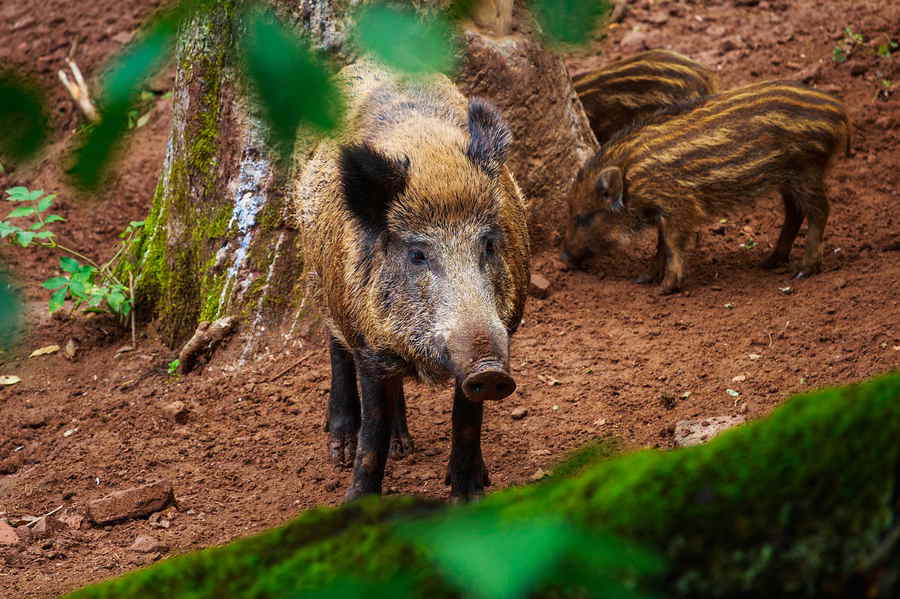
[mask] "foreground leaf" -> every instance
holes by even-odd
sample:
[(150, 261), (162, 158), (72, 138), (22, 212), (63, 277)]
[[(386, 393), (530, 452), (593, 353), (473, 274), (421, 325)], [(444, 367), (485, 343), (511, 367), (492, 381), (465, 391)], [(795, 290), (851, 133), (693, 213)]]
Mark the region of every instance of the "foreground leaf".
[(10, 71), (0, 71), (0, 145), (0, 155), (19, 161), (27, 160), (37, 152), (46, 140), (48, 129), (48, 124), (43, 96), (36, 88), (21, 77)]
[(176, 10), (158, 21), (142, 38), (128, 47), (104, 80), (102, 93), (99, 103), (101, 107), (101, 121), (91, 129), (77, 153), (76, 162), (69, 171), (77, 183), (88, 188), (94, 188), (99, 182), (103, 168), (107, 165), (118, 143), (127, 129), (128, 123), (128, 111), (138, 95), (141, 83), (150, 77), (167, 59), (171, 52), (179, 24), (186, 14), (183, 10)]
[(16, 291), (7, 272), (0, 271), (0, 349), (10, 349), (16, 339), (21, 325), (23, 310), (23, 306), (20, 295)]
[(381, 4), (365, 6), (359, 13), (355, 33), (356, 42), (362, 49), (370, 53), (389, 66), (411, 73), (450, 72), (455, 64), (455, 50), (452, 38), (452, 28), (446, 19), (436, 16), (426, 20), (412, 8), (402, 8)]
[(241, 40), (244, 72), (253, 88), (271, 132), (273, 143), (285, 158), (290, 156), (298, 129), (302, 125), (309, 125), (323, 132), (332, 131), (339, 123), (342, 111), (341, 97), (329, 71), (314, 55), (303, 40), (275, 16), (269, 13), (255, 10), (246, 12), (243, 16), (247, 33)]
[(532, 12), (539, 22), (545, 35), (554, 43), (575, 44), (582, 44), (588, 41), (589, 37), (596, 27), (601, 16), (608, 12), (610, 5), (607, 0), (532, 0)]

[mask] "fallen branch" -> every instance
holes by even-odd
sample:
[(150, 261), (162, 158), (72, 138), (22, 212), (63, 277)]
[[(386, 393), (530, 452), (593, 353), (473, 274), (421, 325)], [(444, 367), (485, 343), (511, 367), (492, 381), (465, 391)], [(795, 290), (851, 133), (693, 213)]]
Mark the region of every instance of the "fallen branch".
[(201, 322), (193, 336), (183, 347), (178, 356), (179, 363), (178, 368), (179, 374), (188, 374), (194, 367), (198, 359), (201, 355), (212, 353), (217, 345), (233, 330), (237, 322), (236, 317), (225, 317), (211, 323), (207, 322)]
[(66, 58), (67, 64), (73, 75), (73, 79), (71, 82), (64, 70), (59, 70), (58, 75), (60, 80), (67, 90), (81, 111), (90, 122), (95, 122), (99, 121), (99, 115), (91, 99), (89, 90), (80, 70), (78, 66), (72, 58), (76, 45), (73, 45), (70, 55)]
[(269, 379), (268, 378), (268, 382), (273, 382), (286, 374), (307, 360), (314, 352), (311, 351)]

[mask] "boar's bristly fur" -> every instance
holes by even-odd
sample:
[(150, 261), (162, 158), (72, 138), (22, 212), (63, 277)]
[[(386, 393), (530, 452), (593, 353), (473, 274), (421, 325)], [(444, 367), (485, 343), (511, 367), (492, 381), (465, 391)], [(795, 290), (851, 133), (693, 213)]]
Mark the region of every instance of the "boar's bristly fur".
[(658, 227), (657, 260), (640, 282), (662, 282), (662, 293), (671, 293), (682, 286), (685, 247), (700, 225), (710, 217), (724, 215), (764, 194), (779, 191), (785, 207), (785, 221), (775, 249), (761, 265), (770, 268), (786, 263), (793, 243), (804, 217), (808, 220), (805, 255), (796, 276), (810, 275), (821, 269), (823, 233), (830, 209), (823, 179), (836, 153), (850, 150), (850, 123), (844, 106), (833, 96), (787, 80), (757, 83), (672, 108), (659, 113), (617, 135), (581, 168), (569, 199), (570, 213), (563, 246), (563, 258), (577, 264), (615, 240), (624, 240), (647, 226)]
[(705, 97), (718, 92), (718, 78), (710, 69), (676, 52), (658, 49), (639, 53), (580, 75), (573, 80), (574, 88), (583, 105), (592, 129), (602, 146), (619, 131), (634, 122), (672, 105)]
[(332, 389), (328, 412), (332, 457), (343, 466), (353, 457), (353, 480), (347, 498), (380, 491), (390, 435), (394, 437), (391, 453), (402, 455), (412, 449), (406, 425), (402, 381), (407, 375), (431, 382), (455, 380), (452, 445), (448, 476), (454, 498), (479, 496), (488, 480), (481, 453), (480, 434), (483, 402), (508, 396), (516, 386), (509, 372), (509, 340), (521, 321), (528, 283), (529, 250), (524, 199), (504, 162), (510, 142), (509, 130), (495, 107), (478, 99), (467, 102), (447, 78), (439, 75), (423, 81), (404, 80), (364, 62), (343, 70), (351, 105), (347, 128), (340, 140), (323, 142), (300, 179), (301, 211), (304, 217), (304, 247), (313, 295), (332, 334)]

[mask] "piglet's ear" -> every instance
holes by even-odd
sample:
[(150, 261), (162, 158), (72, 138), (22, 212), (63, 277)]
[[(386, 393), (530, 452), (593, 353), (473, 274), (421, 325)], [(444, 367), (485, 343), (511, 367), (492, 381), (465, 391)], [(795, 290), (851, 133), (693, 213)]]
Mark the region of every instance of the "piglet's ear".
[(392, 201), (403, 192), (406, 186), (410, 160), (406, 156), (400, 159), (388, 157), (367, 144), (342, 147), (340, 161), (340, 169), (344, 198), (347, 207), (365, 228), (377, 231), (385, 228), (387, 212)]
[(470, 144), (466, 152), (469, 159), (481, 168), (492, 178), (497, 176), (507, 157), (508, 149), (512, 139), (511, 132), (497, 109), (491, 104), (479, 98), (474, 98), (470, 101), (468, 113), (468, 128), (470, 136)]
[(622, 171), (619, 167), (605, 167), (599, 174), (595, 187), (598, 197), (607, 203), (610, 210), (617, 212), (625, 211), (626, 205), (624, 194)]

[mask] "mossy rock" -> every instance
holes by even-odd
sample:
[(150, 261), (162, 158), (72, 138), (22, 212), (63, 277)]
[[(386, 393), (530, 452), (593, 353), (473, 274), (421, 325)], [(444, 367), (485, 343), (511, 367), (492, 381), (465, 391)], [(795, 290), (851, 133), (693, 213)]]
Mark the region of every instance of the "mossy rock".
[[(671, 451), (644, 451), (617, 457), (582, 452), (562, 473), (540, 484), (500, 491), (474, 506), (454, 508), (411, 498), (370, 498), (348, 506), (311, 510), (285, 526), (231, 544), (169, 559), (146, 569), (74, 592), (71, 599), (139, 598), (297, 597), (347, 579), (376, 584), (403, 578), (409, 595), (425, 597), (459, 596), (428, 559), (428, 544), (413, 545), (395, 526), (427, 516), (441, 520), (463, 513), (489, 512), (506, 522), (527, 522), (554, 514), (583, 531), (612, 534), (660, 554), (666, 564), (663, 572), (622, 581), (632, 587), (666, 596), (695, 597), (896, 597), (900, 567), (898, 481), (900, 477), (900, 374), (892, 374), (858, 385), (795, 396), (768, 418), (727, 432), (706, 445)], [(584, 596), (584, 592), (561, 585), (544, 594)]]

